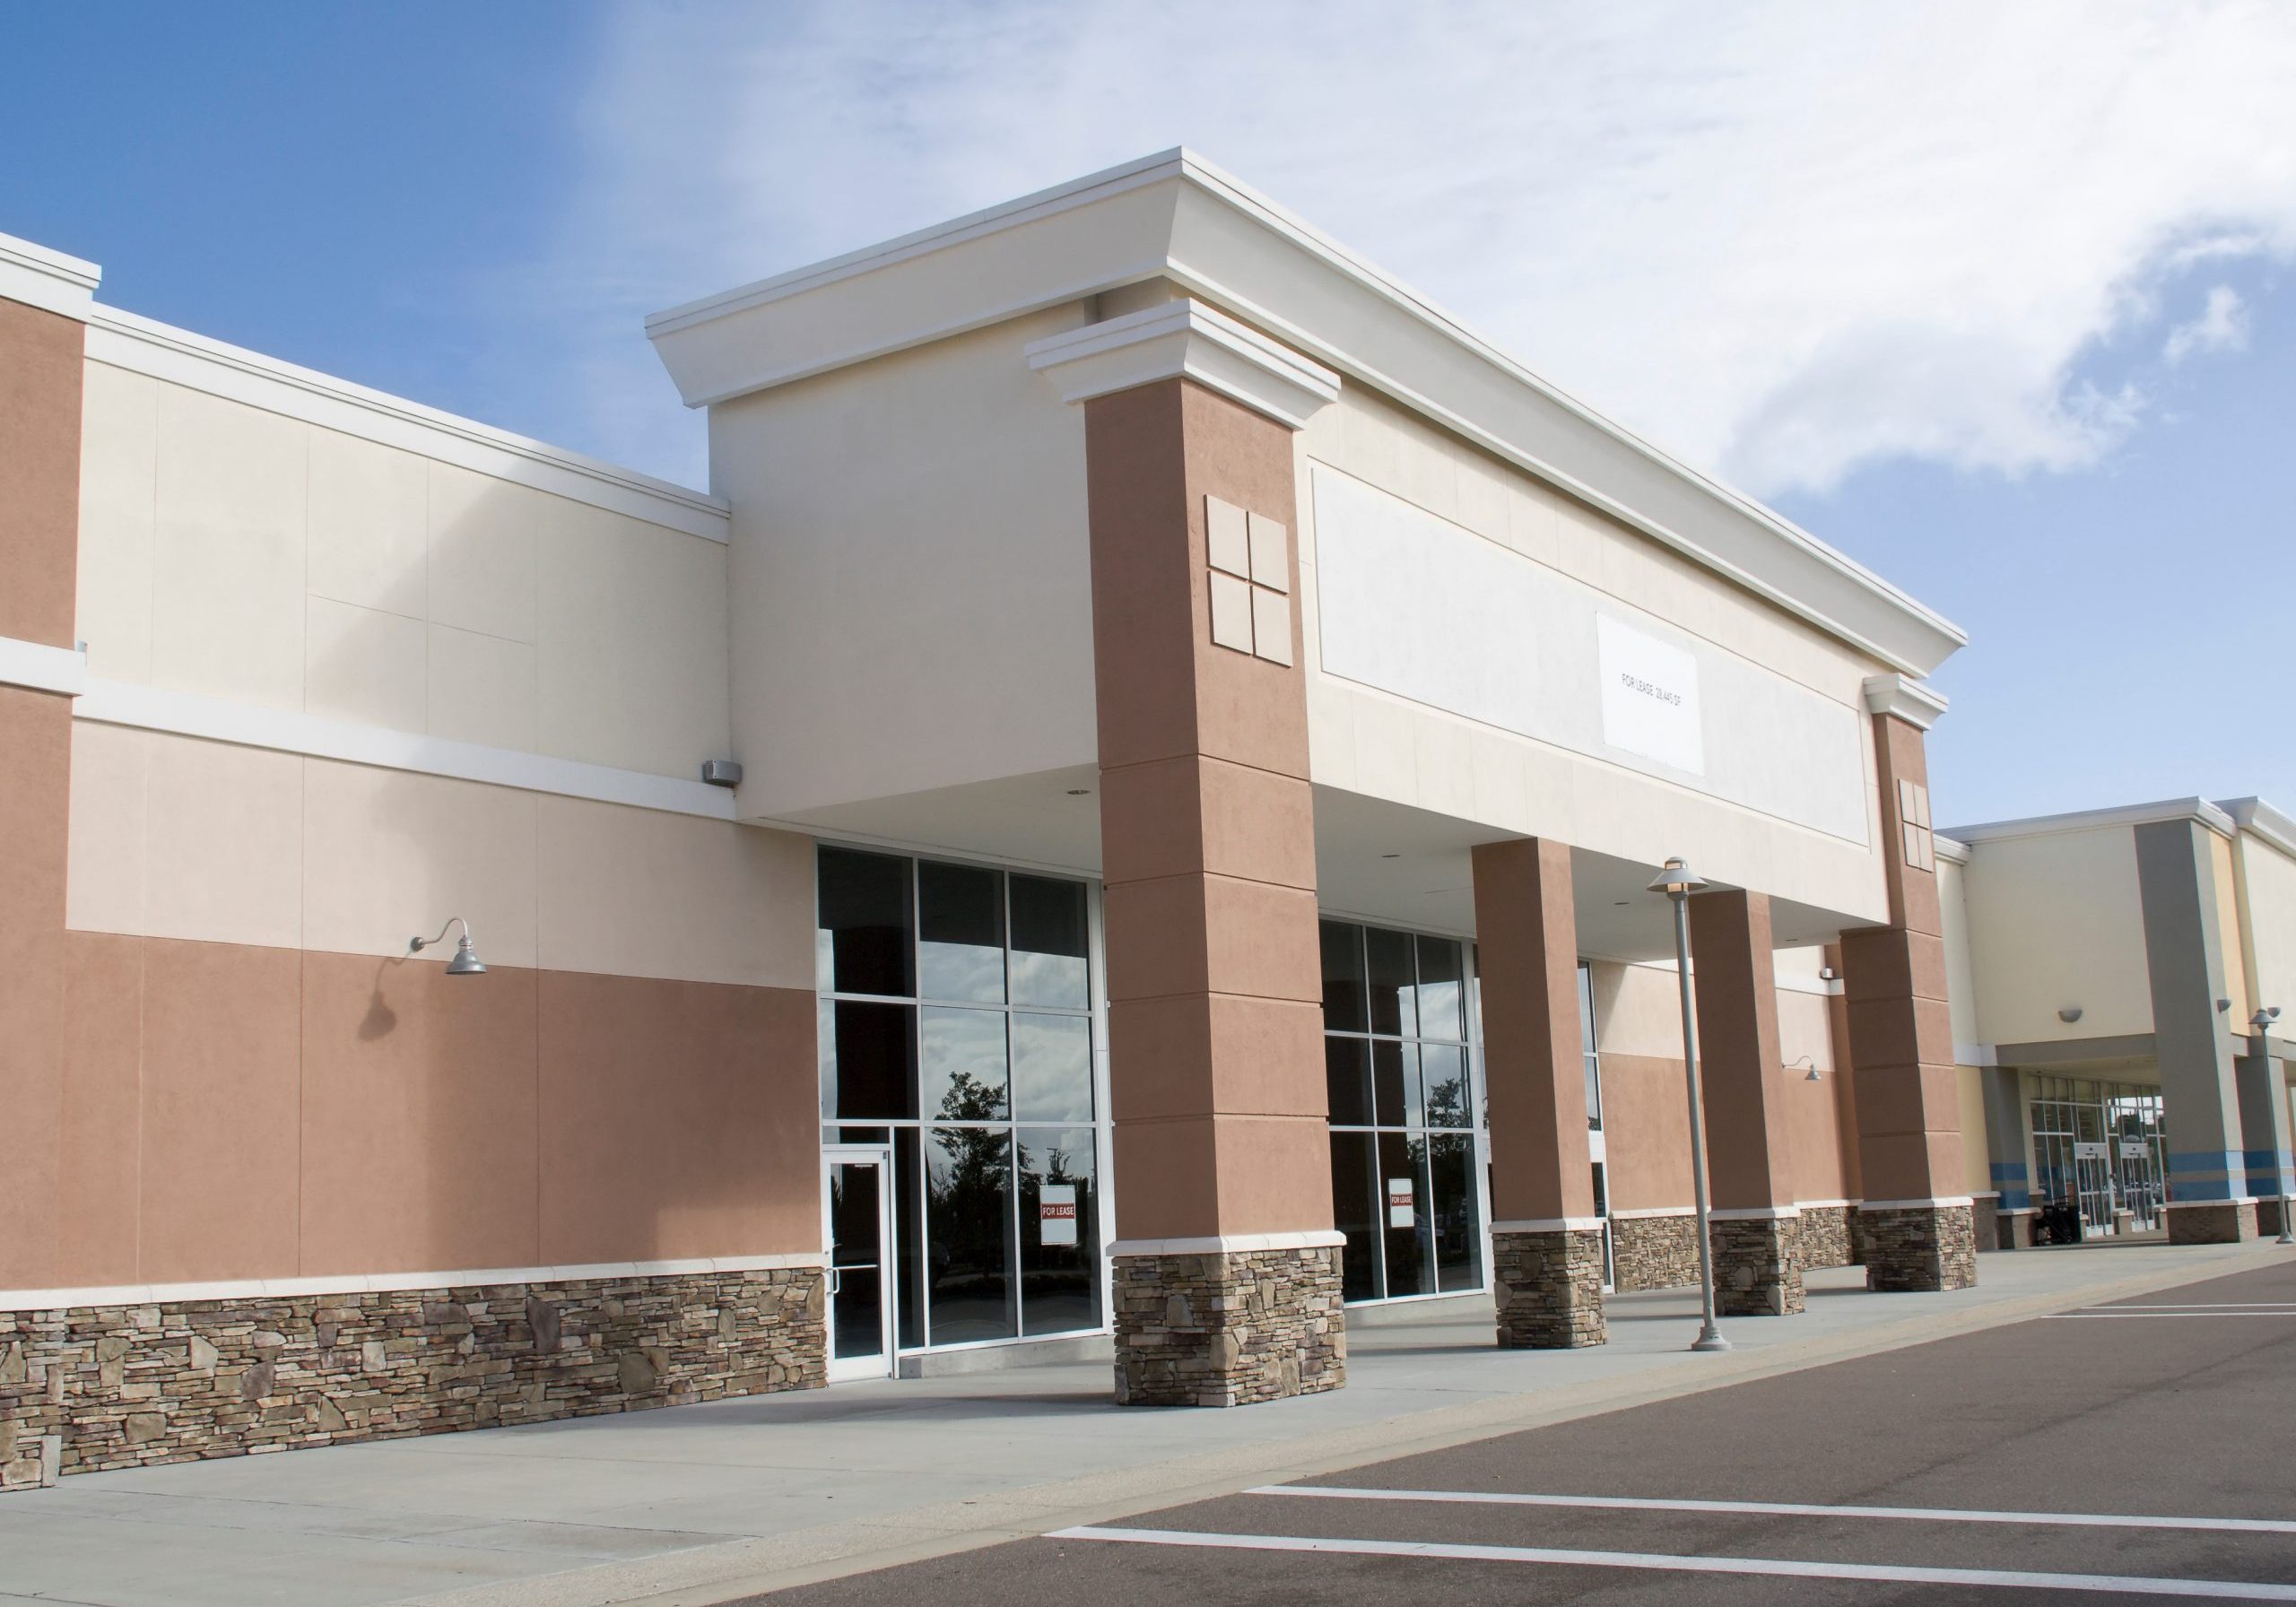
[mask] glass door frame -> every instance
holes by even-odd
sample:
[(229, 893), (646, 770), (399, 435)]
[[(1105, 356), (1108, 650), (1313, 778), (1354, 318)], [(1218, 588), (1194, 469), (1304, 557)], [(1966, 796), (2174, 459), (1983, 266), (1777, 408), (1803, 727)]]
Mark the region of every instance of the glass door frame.
[[(824, 1346), (827, 1381), (833, 1383), (894, 1376), (898, 1366), (896, 1307), (899, 1298), (899, 1281), (893, 1264), (893, 1151), (891, 1144), (824, 1143), (820, 1151), (824, 1267)], [(840, 1277), (836, 1264), (831, 1185), (834, 1168), (840, 1165), (866, 1165), (875, 1168), (878, 1204), (878, 1271), (880, 1281), (880, 1348), (877, 1354), (844, 1359), (838, 1355), (836, 1301)]]

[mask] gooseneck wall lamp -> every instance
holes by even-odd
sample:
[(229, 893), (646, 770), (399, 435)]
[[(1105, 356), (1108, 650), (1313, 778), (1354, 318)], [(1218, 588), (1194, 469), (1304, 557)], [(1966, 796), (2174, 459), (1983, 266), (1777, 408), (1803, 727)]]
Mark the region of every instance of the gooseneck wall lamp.
[(468, 923), (457, 915), (448, 919), (436, 937), (425, 939), (418, 935), (411, 939), (407, 953), (411, 956), (444, 941), (447, 932), (459, 925), (462, 930), (456, 951), (446, 965), (446, 975), (452, 977), (483, 975), (488, 969), (475, 953)]
[(1691, 1348), (1696, 1351), (1724, 1351), (1732, 1348), (1717, 1324), (1710, 1236), (1710, 1213), (1687, 921), (1687, 899), (1708, 885), (1681, 857), (1670, 857), (1647, 890), (1666, 894), (1673, 905), (1691, 1134), (1702, 1321), (1701, 1331)]

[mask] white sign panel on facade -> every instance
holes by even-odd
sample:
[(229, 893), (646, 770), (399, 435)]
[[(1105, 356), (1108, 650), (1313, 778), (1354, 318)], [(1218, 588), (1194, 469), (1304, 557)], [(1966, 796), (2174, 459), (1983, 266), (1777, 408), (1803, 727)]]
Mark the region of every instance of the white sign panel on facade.
[(1074, 1247), (1079, 1242), (1075, 1185), (1046, 1183), (1039, 1186), (1039, 1244), (1045, 1247)]
[(1511, 734), (1678, 783), (1711, 796), (1863, 846), (1870, 839), (1864, 713), (1855, 698), (1836, 699), (1560, 569), (1318, 462), (1312, 466), (1313, 561), (1318, 654), (1323, 673)]
[(2111, 1158), (2110, 1145), (2102, 1142), (2076, 1141), (2074, 1147), (2076, 1160), (2107, 1160)]
[(2145, 1140), (2124, 1140), (2118, 1142), (2119, 1158), (2125, 1161), (2139, 1161), (2150, 1160), (2150, 1145)]
[(1603, 613), (1596, 620), (1603, 733), (1606, 743), (1693, 775), (1704, 775), (1705, 765), (1696, 658), (1689, 651)]
[(1408, 1229), (1413, 1226), (1415, 1216), (1413, 1178), (1406, 1177), (1387, 1179), (1387, 1216), (1390, 1228)]

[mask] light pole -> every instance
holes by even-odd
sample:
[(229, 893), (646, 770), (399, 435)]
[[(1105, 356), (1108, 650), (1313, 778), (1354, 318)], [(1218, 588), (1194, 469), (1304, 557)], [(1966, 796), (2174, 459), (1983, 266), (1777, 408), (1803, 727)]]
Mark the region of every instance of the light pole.
[(1691, 1348), (1695, 1351), (1725, 1351), (1732, 1347), (1720, 1333), (1716, 1319), (1706, 1155), (1690, 962), (1686, 899), (1707, 885), (1680, 857), (1670, 857), (1648, 890), (1667, 894), (1673, 904), (1690, 1122), (1702, 1321), (1701, 1331)]
[[(2274, 1243), (2284, 1245), (2296, 1244), (2296, 1235), (2292, 1235), (2291, 1202), (2282, 1162), (2277, 1118), (2274, 1117), (2270, 1157), (2274, 1176), (2281, 1229)], [(2257, 1049), (2266, 1083), (2266, 1110), (2270, 1117), (2274, 1106), (2272, 1081), (2277, 1078), (2270, 1058), (2269, 1031), (2280, 1012), (2279, 1006), (2257, 1009), (2249, 1023), (2257, 1034)]]

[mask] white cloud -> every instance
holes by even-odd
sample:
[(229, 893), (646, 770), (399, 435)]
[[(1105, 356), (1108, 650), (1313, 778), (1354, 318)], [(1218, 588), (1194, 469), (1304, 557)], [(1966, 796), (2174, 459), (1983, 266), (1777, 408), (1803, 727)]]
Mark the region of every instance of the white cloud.
[(591, 411), (580, 431), (609, 447), (694, 473), (694, 438), (633, 428), (631, 397), (658, 398), (664, 383), (635, 330), (642, 313), (1182, 142), (1347, 241), (1605, 413), (1760, 493), (1827, 486), (1860, 464), (1901, 455), (2011, 473), (2092, 464), (2144, 416), (2143, 374), (2111, 370), (2104, 343), (2153, 324), (2170, 281), (2198, 265), (2296, 252), (2296, 12), (2266, 4), (1836, 6), (1439, 4), (1031, 4), (631, 9), (613, 14), (587, 105), (588, 162), (581, 202), (552, 262), (524, 287), (545, 315), (584, 330), (584, 367), (565, 387)]
[(2173, 366), (2196, 354), (2245, 350), (2248, 335), (2248, 309), (2238, 291), (2226, 284), (2211, 287), (2201, 312), (2192, 319), (2171, 329), (2162, 349), (2163, 359)]

